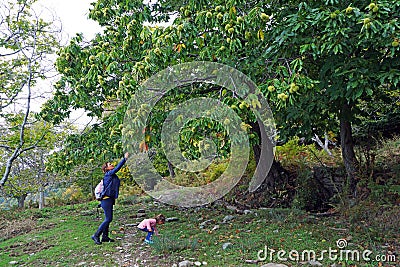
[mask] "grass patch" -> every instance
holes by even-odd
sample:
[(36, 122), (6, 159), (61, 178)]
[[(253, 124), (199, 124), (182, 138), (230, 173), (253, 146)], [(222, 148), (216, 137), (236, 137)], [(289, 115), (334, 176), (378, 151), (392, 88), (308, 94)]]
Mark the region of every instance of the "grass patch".
[(29, 216), (33, 213), (39, 213), (47, 216), (41, 216), (35, 220), (31, 231), (26, 233), (22, 232), (18, 233), (13, 237), (2, 242), (0, 246), (0, 266), (8, 266), (9, 262), (16, 261), (19, 266), (75, 266), (82, 262), (90, 261), (105, 266), (114, 262), (106, 257), (98, 257), (101, 255), (114, 253), (116, 249), (111, 246), (107, 246), (97, 247), (93, 246), (93, 242), (90, 238), (100, 222), (95, 216), (90, 217), (81, 215), (81, 210), (93, 209), (93, 205), (89, 204), (74, 205), (74, 209), (69, 206), (54, 208), (47, 208), (43, 210), (29, 210), (18, 212), (20, 223), (29, 221)]
[(173, 252), (178, 252), (186, 250), (190, 250), (195, 251), (198, 246), (198, 240), (196, 239), (186, 239), (178, 238), (174, 236), (170, 236), (164, 235), (162, 236), (157, 237), (159, 236), (154, 237), (154, 242), (151, 246), (155, 249), (156, 253), (160, 253), (165, 254)]

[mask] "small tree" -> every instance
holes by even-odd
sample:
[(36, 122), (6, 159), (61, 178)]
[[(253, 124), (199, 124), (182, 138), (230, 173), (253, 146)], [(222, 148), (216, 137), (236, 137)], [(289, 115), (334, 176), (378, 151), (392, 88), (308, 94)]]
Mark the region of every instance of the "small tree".
[[(53, 127), (50, 123), (34, 120), (30, 116), (24, 130), (25, 145), (30, 148), (14, 160), (13, 167), (10, 172), (8, 182), (2, 187), (2, 191), (8, 196), (18, 198), (20, 207), (22, 207), (25, 199), (28, 194), (39, 194), (39, 207), (44, 207), (44, 191), (46, 187), (57, 184), (61, 177), (57, 174), (48, 172), (46, 168), (46, 164), (50, 155), (54, 152), (54, 149), (60, 148), (65, 137), (68, 128)], [(2, 150), (0, 161), (1, 170), (4, 171), (7, 161), (20, 141), (20, 130), (19, 126), (24, 118), (24, 112), (13, 116), (9, 115), (5, 123), (6, 128), (2, 128), (2, 138), (0, 141), (0, 145), (7, 149)]]
[[(3, 186), (11, 173), (14, 162), (24, 153), (32, 149), (36, 148), (41, 139), (39, 138), (36, 143), (31, 143), (27, 145), (25, 132), (29, 122), (29, 118), (31, 111), (31, 102), (38, 93), (34, 91), (43, 91), (35, 86), (40, 79), (45, 79), (53, 67), (49, 57), (59, 47), (58, 36), (60, 29), (56, 28), (54, 24), (55, 20), (50, 22), (45, 22), (31, 7), (35, 0), (9, 0), (0, 4), (0, 119), (4, 120), (12, 113), (23, 111), (23, 118), (18, 126), (14, 125), (19, 131), (18, 142), (11, 145), (2, 142), (1, 147), (9, 152), (0, 182), (0, 186)], [(16, 107), (17, 111), (10, 109)]]

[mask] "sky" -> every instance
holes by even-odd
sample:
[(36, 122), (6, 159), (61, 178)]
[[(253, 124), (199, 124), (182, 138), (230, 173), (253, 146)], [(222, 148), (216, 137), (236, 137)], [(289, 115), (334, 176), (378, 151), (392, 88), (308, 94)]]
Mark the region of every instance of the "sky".
[(67, 38), (71, 38), (77, 33), (81, 32), (90, 40), (97, 32), (101, 32), (101, 27), (95, 21), (88, 19), (89, 10), (91, 7), (90, 3), (96, 0), (38, 0), (36, 3), (39, 9), (44, 8), (54, 12), (56, 16), (60, 18), (62, 25), (63, 31), (67, 36)]
[[(52, 15), (59, 19), (62, 30), (62, 39), (61, 41), (62, 45), (68, 44), (69, 40), (77, 34), (75, 33), (83, 33), (84, 38), (89, 40), (93, 38), (95, 34), (102, 31), (101, 27), (95, 21), (88, 19), (89, 10), (91, 7), (90, 3), (96, 0), (38, 0), (33, 7), (36, 12), (40, 12), (45, 20), (47, 16), (50, 21), (52, 19), (51, 15)], [(84, 110), (77, 110), (71, 112), (70, 120), (80, 128), (82, 128), (91, 120), (85, 114)], [(37, 112), (40, 110), (40, 106), (44, 103), (45, 99), (36, 99), (33, 103), (33, 110)], [(44, 86), (52, 86), (51, 84), (57, 81), (57, 77), (51, 81), (45, 81), (51, 85)]]
[[(37, 13), (41, 11), (44, 19), (48, 16), (48, 20), (52, 20), (51, 14), (52, 15), (60, 19), (62, 31), (62, 38), (61, 45), (67, 45), (70, 39), (76, 35), (76, 33), (82, 33), (85, 39), (89, 40), (93, 38), (96, 33), (102, 32), (102, 29), (98, 23), (88, 18), (89, 12), (91, 7), (90, 3), (97, 1), (95, 0), (38, 0), (33, 7)], [(91, 120), (85, 114), (83, 110), (80, 110), (71, 112), (70, 121), (74, 122), (79, 128), (83, 128)], [(40, 107), (46, 100), (40, 98), (33, 101), (33, 110), (37, 112), (40, 111)], [(57, 77), (52, 81), (46, 81), (54, 84), (57, 81)], [(152, 0), (144, 0), (145, 3)], [(49, 84), (47, 88), (53, 85)]]

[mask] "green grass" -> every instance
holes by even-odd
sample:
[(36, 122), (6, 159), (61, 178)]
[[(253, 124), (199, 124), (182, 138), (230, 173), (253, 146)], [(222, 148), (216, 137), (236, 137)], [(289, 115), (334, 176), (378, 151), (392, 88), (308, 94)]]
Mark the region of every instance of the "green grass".
[[(337, 239), (351, 238), (353, 244), (348, 244), (351, 250), (367, 247), (372, 248), (376, 241), (371, 239), (369, 235), (362, 232), (350, 232), (349, 224), (337, 218), (317, 218), (296, 210), (258, 210), (254, 213), (246, 215), (234, 214), (235, 218), (228, 223), (224, 224), (219, 223), (220, 228), (212, 232), (213, 224), (205, 229), (200, 229), (196, 221), (197, 217), (212, 218), (217, 222), (222, 220), (226, 213), (221, 214), (221, 210), (203, 210), (198, 214), (192, 214), (182, 218), (181, 222), (170, 226), (166, 225), (163, 230), (163, 234), (169, 237), (175, 237), (176, 241), (189, 240), (197, 240), (198, 243), (194, 250), (189, 248), (176, 252), (174, 245), (170, 252), (175, 257), (181, 256), (207, 262), (209, 266), (240, 266), (245, 265), (246, 260), (258, 260), (258, 252), (267, 246), (268, 258), (271, 249), (277, 251), (272, 258), (274, 262), (286, 262), (278, 259), (277, 250), (284, 250), (288, 253), (293, 249), (300, 253), (305, 250), (313, 250), (317, 253), (323, 250), (337, 249), (336, 243)], [(325, 267), (339, 261), (333, 261), (328, 259), (321, 260)], [(229, 242), (233, 245), (224, 251), (222, 245)], [(361, 266), (377, 266), (375, 262)], [(296, 261), (288, 263), (294, 265)], [(153, 253), (158, 253), (157, 248)], [(265, 264), (269, 261), (261, 262)]]
[[(124, 237), (123, 241), (95, 246), (90, 237), (103, 219), (96, 219), (96, 202), (40, 210), (10, 211), (4, 212), (1, 226), (11, 222), (24, 231), (0, 242), (0, 266), (8, 266), (11, 261), (18, 261), (18, 266), (101, 266), (120, 266), (120, 259), (126, 257), (117, 248), (128, 242), (132, 243), (128, 252), (133, 260), (147, 260), (147, 265), (138, 266), (171, 266), (185, 259), (202, 262), (207, 262), (207, 266), (248, 266), (245, 260), (257, 260), (259, 251), (264, 250), (265, 246), (276, 251), (272, 262), (283, 262), (290, 266), (298, 266), (296, 261), (280, 261), (277, 256), (277, 250), (295, 251), (313, 250), (317, 253), (330, 248), (337, 249), (336, 243), (338, 239), (347, 238), (349, 243), (348, 249), (370, 249), (375, 255), (398, 251), (398, 231), (384, 233), (378, 228), (365, 227), (363, 222), (353, 222), (341, 217), (316, 217), (302, 211), (285, 209), (259, 209), (247, 214), (236, 214), (219, 206), (188, 209), (178, 209), (174, 207), (150, 204), (121, 205), (117, 203), (115, 207), (114, 220), (111, 225), (112, 237)], [(141, 221), (134, 216), (139, 208), (146, 208), (150, 217), (162, 212), (167, 217), (178, 217), (180, 221), (167, 223), (158, 227), (161, 235), (154, 239), (156, 243), (150, 246), (141, 244), (145, 233), (135, 232), (134, 227), (128, 229), (125, 225)], [(340, 262), (331, 260), (327, 258), (319, 261), (325, 266)], [(377, 262), (361, 262), (356, 266), (378, 266)], [(233, 219), (225, 223), (221, 223), (226, 215), (234, 215)], [(225, 251), (221, 246), (229, 241), (232, 245)], [(269, 259), (249, 266), (260, 266), (269, 262)], [(207, 220), (215, 221), (201, 228), (201, 223)], [(31, 225), (30, 231), (23, 227), (23, 221)], [(341, 262), (349, 267), (353, 262)], [(383, 266), (395, 266), (395, 264), (384, 263)], [(219, 225), (218, 229), (212, 230), (215, 225)], [(0, 231), (5, 232), (7, 228), (3, 227)]]
[[(76, 205), (72, 208), (71, 206), (33, 211), (37, 213), (36, 224), (29, 233), (23, 234), (1, 242), (0, 249), (0, 266), (8, 266), (9, 262), (18, 261), (18, 266), (75, 266), (82, 262), (94, 262), (103, 266), (114, 266), (113, 261), (101, 255), (115, 253), (115, 248), (111, 246), (93, 246), (93, 242), (90, 237), (101, 222), (95, 219), (95, 208), (91, 205)], [(21, 222), (31, 216), (32, 210), (21, 212), (20, 218), (13, 218), (17, 221)], [(89, 216), (81, 213), (82, 210), (93, 210), (93, 214)]]

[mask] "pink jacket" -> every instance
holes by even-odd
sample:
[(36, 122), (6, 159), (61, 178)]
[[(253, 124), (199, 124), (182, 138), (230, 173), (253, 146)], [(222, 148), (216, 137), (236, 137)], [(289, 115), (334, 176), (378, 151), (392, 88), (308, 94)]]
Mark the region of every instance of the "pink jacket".
[(154, 234), (158, 235), (158, 231), (156, 227), (157, 223), (156, 224), (156, 219), (144, 219), (138, 226), (139, 229), (143, 229), (147, 228), (148, 231), (153, 231), (154, 228)]

